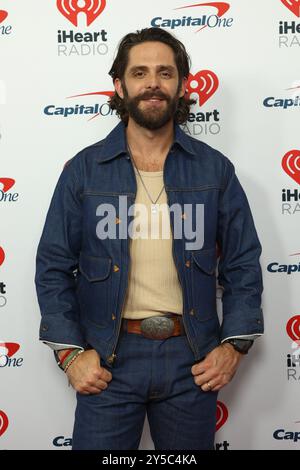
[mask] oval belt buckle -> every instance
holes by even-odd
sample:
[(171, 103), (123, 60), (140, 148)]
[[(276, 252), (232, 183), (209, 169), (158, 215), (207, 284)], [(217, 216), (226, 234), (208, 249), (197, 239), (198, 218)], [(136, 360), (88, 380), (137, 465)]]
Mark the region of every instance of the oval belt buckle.
[(170, 318), (161, 316), (151, 317), (142, 320), (141, 325), (141, 331), (144, 336), (150, 339), (166, 339), (173, 335), (175, 325), (174, 321)]

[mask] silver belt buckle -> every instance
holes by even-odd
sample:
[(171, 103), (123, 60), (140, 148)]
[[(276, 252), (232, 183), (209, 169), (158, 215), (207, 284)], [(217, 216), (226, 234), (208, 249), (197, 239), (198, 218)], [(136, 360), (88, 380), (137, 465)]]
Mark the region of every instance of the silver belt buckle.
[(175, 324), (172, 318), (161, 316), (154, 316), (156, 317), (151, 317), (141, 320), (141, 331), (143, 335), (147, 338), (152, 339), (166, 339), (173, 335)]

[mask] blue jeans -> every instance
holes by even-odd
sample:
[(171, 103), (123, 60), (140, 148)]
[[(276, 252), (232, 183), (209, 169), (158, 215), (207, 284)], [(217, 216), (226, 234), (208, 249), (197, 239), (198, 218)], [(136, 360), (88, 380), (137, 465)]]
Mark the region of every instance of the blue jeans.
[(152, 439), (157, 450), (202, 450), (213, 449), (216, 423), (217, 392), (204, 392), (195, 384), (191, 369), (195, 361), (186, 336), (171, 337), (164, 340), (148, 339), (139, 334), (121, 331), (116, 352), (117, 357), (112, 368), (105, 367), (111, 372), (113, 377), (107, 389), (96, 395), (82, 395), (77, 393), (77, 404), (73, 436), (73, 450), (83, 449), (102, 450), (131, 450), (138, 449), (143, 429), (144, 421), (147, 414)]

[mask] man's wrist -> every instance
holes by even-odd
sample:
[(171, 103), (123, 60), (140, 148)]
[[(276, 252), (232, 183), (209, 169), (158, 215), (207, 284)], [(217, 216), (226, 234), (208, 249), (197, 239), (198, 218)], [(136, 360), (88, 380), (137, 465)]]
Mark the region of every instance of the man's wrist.
[(83, 349), (79, 348), (68, 348), (70, 349), (65, 349), (54, 351), (54, 355), (57, 363), (60, 368), (65, 372), (69, 366), (71, 361), (73, 362), (73, 358), (75, 359), (80, 353), (84, 351)]
[(75, 347), (73, 348), (71, 348), (59, 350), (57, 351), (57, 355), (60, 361), (61, 361), (67, 352), (68, 351), (70, 352), (76, 349)]
[(78, 357), (78, 356), (84, 352), (84, 350), (82, 349), (76, 349), (71, 353), (69, 354), (62, 364), (64, 372), (67, 373), (67, 371), (69, 368)]
[(230, 351), (231, 352), (235, 353), (238, 356), (242, 356), (243, 354), (236, 350), (231, 343), (227, 342), (225, 342), (221, 344), (221, 348), (222, 347)]
[(243, 355), (248, 354), (249, 349), (251, 348), (255, 340), (236, 338), (231, 338), (221, 343), (224, 345), (228, 344), (233, 347), (236, 351)]

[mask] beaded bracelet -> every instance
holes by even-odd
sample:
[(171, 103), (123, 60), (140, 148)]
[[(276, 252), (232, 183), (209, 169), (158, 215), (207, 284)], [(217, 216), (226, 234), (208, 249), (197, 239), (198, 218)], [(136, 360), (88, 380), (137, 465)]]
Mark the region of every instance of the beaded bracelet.
[(71, 349), (67, 349), (62, 355), (60, 359), (60, 363), (63, 364), (66, 358), (67, 358), (69, 354), (73, 352), (75, 348), (69, 348)]
[(62, 366), (62, 364), (58, 354), (59, 351), (55, 350), (53, 351), (54, 353), (55, 359), (59, 368), (63, 370), (64, 370)]
[(68, 369), (70, 366), (80, 354), (84, 352), (84, 350), (80, 349), (81, 350), (77, 350), (77, 352), (69, 359), (67, 363), (64, 367), (64, 372), (66, 373)]
[(82, 349), (77, 348), (73, 348), (70, 353), (67, 354), (67, 355), (62, 362), (62, 365), (63, 371), (67, 365), (72, 358), (77, 354), (77, 352), (81, 350)]

